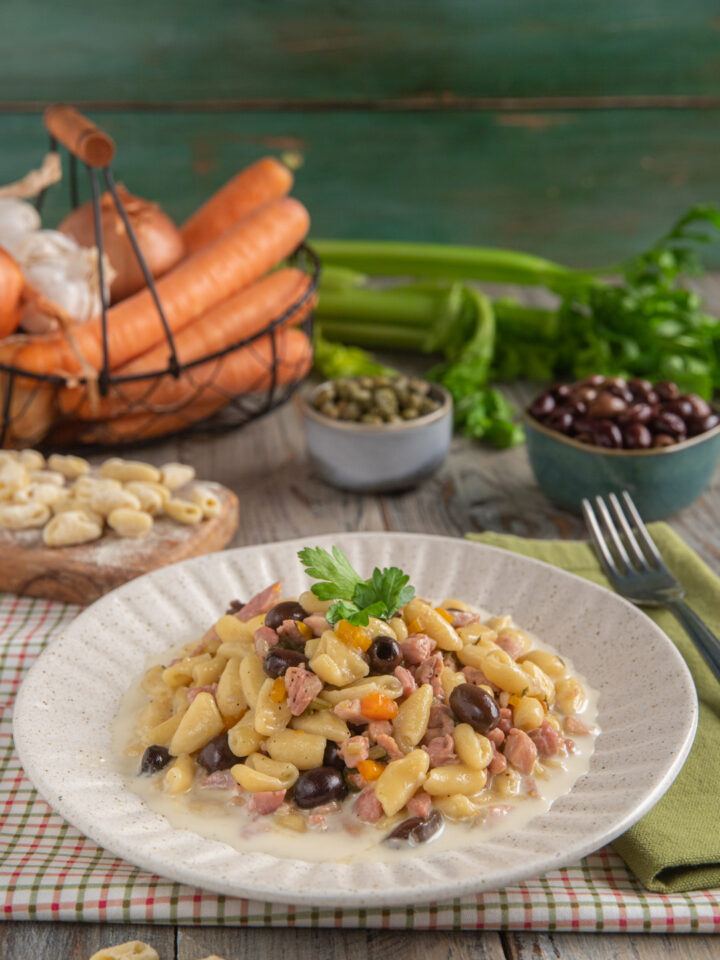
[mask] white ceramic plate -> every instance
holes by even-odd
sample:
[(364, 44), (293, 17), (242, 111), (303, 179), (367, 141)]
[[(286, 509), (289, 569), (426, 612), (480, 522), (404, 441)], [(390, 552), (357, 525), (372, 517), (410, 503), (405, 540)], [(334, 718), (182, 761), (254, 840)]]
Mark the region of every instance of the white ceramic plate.
[[(673, 644), (644, 614), (610, 592), (544, 564), (502, 550), (457, 539), (411, 534), (362, 533), (331, 535), (227, 551), (169, 566), (126, 584), (92, 605), (38, 658), (18, 694), (14, 722), (15, 742), (26, 772), (45, 799), (72, 824), (107, 849), (141, 867), (173, 879), (226, 894), (272, 901), (334, 906), (408, 904), (495, 888), (570, 863), (614, 838), (640, 818), (667, 789), (683, 764), (693, 740), (697, 717), (696, 695), (690, 674)], [(132, 678), (140, 673), (148, 656), (200, 636), (233, 597), (245, 597), (281, 577), (287, 593), (299, 592), (306, 582), (295, 552), (306, 544), (339, 545), (359, 571), (394, 563), (407, 571), (421, 596), (459, 596), (499, 613), (510, 612), (517, 622), (566, 653), (599, 692), (600, 730), (589, 773), (549, 810), (524, 828), (457, 851), (423, 857), (377, 864), (280, 860), (264, 854), (238, 852), (227, 845), (170, 826), (163, 816), (148, 809), (111, 768), (110, 728), (121, 697)]]

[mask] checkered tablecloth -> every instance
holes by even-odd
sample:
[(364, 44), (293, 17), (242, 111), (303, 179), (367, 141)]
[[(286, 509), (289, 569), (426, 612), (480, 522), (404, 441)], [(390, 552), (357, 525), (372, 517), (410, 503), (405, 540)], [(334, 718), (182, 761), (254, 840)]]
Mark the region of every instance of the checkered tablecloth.
[(671, 895), (654, 894), (643, 889), (609, 847), (570, 867), (499, 891), (464, 897), (450, 902), (403, 908), (350, 909), (298, 908), (222, 896), (163, 880), (114, 857), (74, 830), (39, 797), (24, 774), (13, 748), (11, 720), (15, 695), (25, 673), (47, 642), (78, 613), (78, 608), (53, 602), (0, 595), (0, 898), (6, 919), (275, 926), (360, 927), (435, 929), (482, 929), (685, 932), (720, 932), (720, 890)]

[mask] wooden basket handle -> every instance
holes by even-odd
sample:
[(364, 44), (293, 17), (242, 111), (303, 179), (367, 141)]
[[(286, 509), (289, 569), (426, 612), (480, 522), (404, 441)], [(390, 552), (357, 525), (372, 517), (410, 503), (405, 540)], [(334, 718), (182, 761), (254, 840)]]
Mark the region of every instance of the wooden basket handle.
[(112, 138), (72, 107), (61, 104), (54, 104), (44, 110), (44, 123), (49, 133), (80, 160), (91, 167), (105, 168), (114, 158), (115, 144)]

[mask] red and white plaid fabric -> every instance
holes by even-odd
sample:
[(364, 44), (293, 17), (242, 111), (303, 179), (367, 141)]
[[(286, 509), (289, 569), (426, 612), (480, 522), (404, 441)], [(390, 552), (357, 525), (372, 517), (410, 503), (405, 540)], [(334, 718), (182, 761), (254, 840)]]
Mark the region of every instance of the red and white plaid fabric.
[(53, 602), (0, 595), (0, 897), (5, 919), (64, 920), (68, 921), (428, 929), (478, 929), (688, 932), (720, 932), (720, 890), (665, 895), (644, 891), (610, 847), (602, 850), (574, 866), (499, 891), (464, 897), (450, 902), (401, 908), (339, 909), (295, 907), (224, 897), (164, 880), (115, 858), (73, 829), (40, 798), (24, 775), (12, 743), (11, 717), (16, 692), (29, 665), (56, 633), (72, 621), (79, 608)]

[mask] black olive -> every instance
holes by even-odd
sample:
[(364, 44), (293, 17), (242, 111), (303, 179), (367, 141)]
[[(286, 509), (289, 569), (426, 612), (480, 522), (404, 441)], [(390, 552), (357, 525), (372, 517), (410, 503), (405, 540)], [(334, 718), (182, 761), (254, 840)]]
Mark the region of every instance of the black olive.
[(688, 419), (687, 423), (688, 427), (688, 432), (690, 436), (695, 436), (699, 434), (710, 430), (716, 427), (720, 421), (718, 415), (711, 411), (707, 416), (692, 417)]
[(686, 432), (686, 425), (682, 417), (674, 413), (663, 411), (649, 422), (649, 426), (652, 431), (657, 434), (666, 434), (678, 438), (684, 439)]
[(298, 602), (294, 601), (283, 601), (272, 607), (265, 616), (265, 625), (276, 630), (286, 620), (302, 621), (308, 614)]
[(674, 382), (668, 381), (662, 381), (655, 384), (654, 390), (661, 400), (672, 400), (677, 398), (680, 394), (679, 388)]
[(239, 612), (245, 605), (245, 603), (239, 600), (235, 599), (236, 600), (231, 600), (226, 611), (226, 615), (233, 615)]
[(300, 651), (274, 646), (266, 655), (263, 662), (263, 667), (265, 674), (272, 678), (277, 678), (283, 676), (288, 668), (299, 666), (307, 662), (307, 658)]
[(548, 392), (541, 395), (535, 399), (529, 408), (529, 413), (534, 417), (541, 420), (553, 412), (556, 406), (556, 401), (552, 394)]
[(341, 755), (337, 744), (331, 740), (327, 740), (323, 758), (323, 765), (326, 766), (335, 768), (339, 770), (344, 771), (346, 765)]
[(371, 670), (376, 673), (385, 674), (391, 674), (397, 666), (401, 664), (403, 656), (402, 651), (396, 639), (386, 635), (379, 635), (373, 641), (367, 651), (368, 660)]
[(139, 771), (141, 775), (148, 775), (153, 774), (163, 769), (172, 759), (168, 750), (165, 746), (152, 745), (147, 747), (143, 755)]
[(410, 846), (427, 842), (440, 833), (444, 825), (444, 819), (440, 811), (434, 810), (427, 818), (413, 817), (406, 819), (397, 826), (384, 838), (384, 842), (397, 847), (405, 840)]
[(486, 734), (498, 726), (501, 718), (500, 711), (495, 700), (488, 692), (473, 684), (463, 683), (454, 688), (449, 699), (450, 706), (457, 720), (471, 725), (473, 729), (482, 734)]
[(333, 766), (320, 766), (307, 771), (300, 775), (294, 786), (294, 799), (298, 807), (302, 809), (308, 809), (337, 800), (341, 800), (347, 795), (347, 787), (341, 772)]
[(627, 449), (645, 449), (651, 447), (653, 438), (651, 432), (643, 423), (637, 422), (629, 424), (623, 428), (623, 434), (624, 444)]
[(220, 770), (226, 770), (238, 762), (236, 755), (230, 750), (227, 732), (223, 732), (208, 742), (200, 751), (197, 756), (197, 762), (210, 773)]

